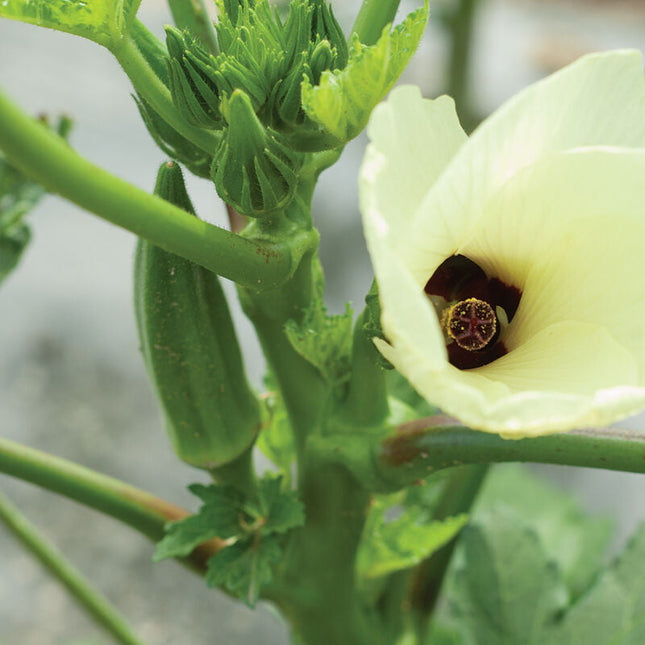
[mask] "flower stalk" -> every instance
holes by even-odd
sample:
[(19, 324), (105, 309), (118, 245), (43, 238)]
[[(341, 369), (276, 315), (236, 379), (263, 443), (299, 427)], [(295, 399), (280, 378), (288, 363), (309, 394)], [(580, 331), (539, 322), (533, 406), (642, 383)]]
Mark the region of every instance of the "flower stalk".
[(372, 45), (377, 42), (382, 33), (384, 27), (393, 21), (401, 0), (364, 0), (352, 28), (352, 32), (357, 34), (361, 43), (368, 45)]
[(566, 433), (516, 440), (507, 440), (492, 434), (473, 431), (460, 425), (454, 420), (443, 417), (431, 417), (400, 425), (394, 434), (384, 440), (376, 451), (377, 467), (382, 477), (394, 487), (406, 486), (434, 472), (460, 465), (512, 462), (538, 463), (595, 468), (637, 473), (645, 473), (645, 435), (639, 432), (614, 428), (590, 428), (575, 430)]

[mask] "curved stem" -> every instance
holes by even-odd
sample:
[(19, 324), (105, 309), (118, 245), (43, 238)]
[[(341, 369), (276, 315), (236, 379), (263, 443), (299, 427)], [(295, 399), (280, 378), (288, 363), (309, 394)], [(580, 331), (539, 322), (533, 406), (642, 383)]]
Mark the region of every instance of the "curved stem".
[(504, 462), (532, 462), (606, 469), (638, 473), (645, 473), (645, 434), (616, 428), (575, 430), (567, 433), (515, 440), (506, 440), (497, 435), (475, 431), (458, 425), (456, 421), (445, 417), (430, 417), (399, 426), (396, 434), (385, 439), (374, 454), (378, 474), (393, 487), (402, 487), (439, 470), (459, 465)]
[[(65, 496), (113, 517), (142, 533), (155, 542), (163, 537), (165, 523), (189, 516), (189, 511), (125, 483), (69, 461), (11, 441), (0, 437), (0, 472), (19, 478)], [(201, 545), (187, 558), (186, 563), (198, 571), (205, 571), (205, 561), (221, 547), (220, 542), (216, 540)]]
[(385, 26), (393, 21), (401, 0), (363, 0), (362, 4), (354, 24), (352, 28), (352, 32), (357, 34), (361, 43), (368, 45), (374, 44), (379, 38)]
[(71, 594), (96, 622), (104, 627), (113, 637), (115, 641), (124, 645), (144, 645), (142, 641), (134, 634), (128, 623), (116, 608), (97, 590), (90, 583), (53, 545), (40, 535), (38, 531), (5, 496), (0, 493), (0, 519), (14, 535), (43, 565), (55, 577), (64, 585)]
[(174, 105), (170, 92), (154, 72), (132, 38), (126, 36), (110, 44), (110, 50), (126, 73), (136, 90), (166, 122), (187, 139), (207, 153), (213, 154), (219, 144), (220, 138), (216, 133), (190, 125), (184, 120)]
[(27, 116), (0, 94), (0, 149), (4, 151), (11, 162), (37, 183), (103, 218), (135, 233), (166, 250), (188, 259), (234, 281), (260, 289), (278, 285), (289, 277), (297, 264), (287, 243), (280, 245), (265, 241), (252, 241), (200, 220), (177, 207), (140, 189), (94, 165), (73, 151), (61, 138), (50, 132), (41, 124)]

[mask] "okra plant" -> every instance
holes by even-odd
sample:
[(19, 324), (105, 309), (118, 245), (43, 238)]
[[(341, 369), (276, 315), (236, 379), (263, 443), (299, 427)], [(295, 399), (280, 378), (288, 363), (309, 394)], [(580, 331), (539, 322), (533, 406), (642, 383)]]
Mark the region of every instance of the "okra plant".
[[(415, 86), (393, 87), (420, 43), (430, 13), (426, 2), (397, 20), (398, 0), (364, 0), (350, 33), (343, 32), (327, 0), (215, 0), (216, 21), (202, 0), (168, 0), (175, 23), (160, 41), (137, 17), (139, 0), (3, 0), (0, 16), (89, 38), (112, 53), (131, 82), (143, 123), (160, 149), (160, 166), (152, 195), (94, 165), (74, 151), (69, 119), (33, 119), (0, 94), (0, 280), (13, 270), (30, 238), (26, 214), (46, 192), (57, 194), (138, 236), (134, 268), (135, 308), (142, 358), (165, 418), (165, 432), (178, 458), (208, 474), (213, 483), (188, 486), (200, 502), (196, 514), (82, 466), (0, 438), (0, 471), (81, 502), (128, 524), (156, 543), (153, 560), (177, 558), (214, 587), (252, 607), (261, 600), (272, 604), (289, 624), (294, 642), (304, 645), (610, 644), (643, 642), (645, 530), (639, 530), (617, 560), (606, 563), (609, 527), (519, 469), (488, 467), (499, 462), (537, 462), (645, 473), (645, 443), (640, 433), (602, 427), (645, 408), (645, 281), (645, 82), (640, 54), (622, 50), (587, 56), (519, 93), (467, 136), (449, 96), (426, 100)], [(361, 214), (376, 279), (358, 310), (328, 315), (312, 198), (319, 177), (365, 127), (370, 141), (359, 176)], [(2, 497), (0, 519), (67, 587), (118, 643), (142, 644), (133, 627)], [(232, 280), (266, 358), (265, 392), (250, 386), (221, 278)], [(208, 223), (195, 211), (183, 179), (187, 172), (209, 180), (231, 216), (228, 230)]]

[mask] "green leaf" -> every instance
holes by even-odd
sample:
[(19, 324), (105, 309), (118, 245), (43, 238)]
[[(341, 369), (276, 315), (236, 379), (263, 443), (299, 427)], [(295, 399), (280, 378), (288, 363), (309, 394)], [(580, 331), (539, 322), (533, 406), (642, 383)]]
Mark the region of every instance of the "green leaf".
[(280, 534), (304, 523), (304, 512), (302, 504), (297, 498), (295, 491), (285, 490), (282, 485), (283, 477), (266, 476), (260, 481), (257, 505), (246, 504), (244, 508), (254, 523), (241, 522), (235, 543), (223, 549), (209, 559), (206, 580), (207, 586), (223, 586), (250, 606), (254, 606), (262, 588), (272, 577), (272, 566), (281, 560), (282, 552)]
[(229, 485), (209, 485), (194, 484), (188, 487), (194, 494), (200, 497), (203, 503), (198, 513), (167, 525), (165, 536), (157, 545), (153, 560), (158, 561), (170, 557), (185, 557), (197, 546), (203, 542), (215, 537), (225, 540), (246, 540), (250, 536), (279, 534), (304, 523), (304, 513), (302, 503), (298, 500), (294, 491), (286, 490), (282, 487), (282, 477), (267, 475), (259, 482), (258, 501), (254, 503), (246, 500), (240, 491)]
[[(30, 238), (30, 230), (22, 221), (24, 217), (40, 200), (46, 193), (44, 188), (27, 177), (19, 170), (10, 164), (0, 151), (0, 284), (9, 273), (15, 268)], [(66, 117), (61, 117), (54, 129), (61, 137), (66, 138), (71, 128), (71, 120)], [(45, 117), (40, 117), (43, 127), (49, 127)]]
[(499, 510), (485, 515), (465, 529), (462, 535), (463, 565), (456, 574), (457, 600), (462, 625), (466, 628), (477, 645), (544, 645), (545, 628), (553, 622), (566, 603), (567, 591), (554, 562), (549, 559), (536, 532), (517, 515), (508, 510)]
[(305, 313), (301, 324), (290, 319), (285, 326), (285, 333), (294, 349), (306, 360), (319, 370), (323, 377), (333, 385), (343, 382), (349, 376), (353, 317), (353, 312), (349, 304), (346, 305), (345, 312), (339, 315), (328, 315), (323, 300), (323, 276), (319, 272), (315, 288), (316, 294), (312, 299), (312, 303)]
[(413, 567), (449, 541), (463, 528), (467, 521), (467, 515), (461, 515), (441, 521), (422, 523), (420, 509), (414, 507), (405, 509), (398, 518), (388, 521), (388, 513), (395, 509), (395, 505), (400, 495), (376, 497), (370, 510), (358, 556), (357, 569), (359, 576), (366, 578), (374, 578), (399, 570)]
[(297, 324), (292, 320), (288, 321), (285, 330), (287, 337), (296, 351), (304, 358), (320, 371), (324, 378), (333, 384), (343, 381), (348, 374), (351, 345), (353, 312), (348, 303), (344, 313), (339, 315), (328, 315), (325, 308), (313, 306), (307, 313), (301, 324)]
[(460, 626), (456, 623), (446, 619), (444, 616), (435, 616), (431, 622), (429, 634), (426, 642), (432, 645), (471, 645), (470, 641), (466, 642), (463, 635), (460, 631)]
[(496, 467), (486, 480), (477, 504), (477, 512), (483, 512), (503, 506), (511, 509), (535, 530), (548, 556), (556, 562), (573, 598), (577, 597), (586, 589), (596, 576), (603, 563), (603, 559), (612, 533), (613, 523), (607, 518), (593, 517), (585, 514), (575, 500), (531, 474), (527, 469), (516, 465), (505, 465)]
[(550, 638), (543, 641), (547, 645), (557, 645), (564, 643), (591, 645), (639, 645), (645, 642), (645, 526), (641, 526), (619, 558), (597, 581), (591, 590), (585, 595), (569, 610), (560, 623), (551, 633)]
[(82, 36), (103, 45), (108, 46), (127, 31), (135, 15), (141, 0), (3, 0), (0, 4), (0, 17), (13, 19)]
[[(378, 338), (386, 340), (381, 324), (381, 309), (379, 299), (378, 286), (375, 279), (373, 281), (371, 287), (365, 298), (366, 307), (363, 328), (363, 333), (370, 339)], [(379, 351), (377, 359), (382, 368), (388, 371), (394, 370), (393, 366)], [(397, 394), (390, 392), (395, 396)]]
[(259, 597), (262, 587), (272, 579), (272, 566), (280, 561), (282, 557), (282, 549), (276, 536), (260, 536), (238, 542), (220, 551), (208, 560), (208, 570), (206, 576), (206, 584), (210, 587), (223, 586), (251, 607), (254, 607)]
[(195, 547), (204, 542), (215, 537), (226, 539), (242, 534), (243, 530), (240, 525), (240, 520), (245, 518), (243, 507), (244, 502), (242, 494), (232, 486), (206, 486), (195, 484), (188, 487), (192, 492), (200, 497), (204, 503), (197, 514), (168, 524), (166, 528), (166, 535), (157, 545), (153, 560), (158, 561), (171, 557), (183, 557), (188, 555)]
[(7, 231), (0, 231), (0, 284), (9, 275), (17, 265), (30, 239), (30, 231), (27, 226), (20, 224)]
[(21, 219), (28, 211), (32, 209), (46, 192), (43, 187), (27, 178), (24, 174), (9, 163), (0, 152), (0, 231), (5, 231), (14, 223)]
[(372, 46), (363, 45), (355, 34), (351, 41), (348, 64), (344, 69), (323, 71), (319, 84), (314, 86), (305, 78), (302, 87), (302, 105), (306, 114), (336, 138), (339, 146), (359, 135), (366, 125), (371, 112), (393, 86), (413, 55), (420, 41), (427, 22), (428, 10), (427, 5), (415, 11), (390, 32), (387, 26), (378, 41)]
[(283, 533), (294, 527), (301, 526), (305, 520), (303, 504), (298, 500), (296, 491), (284, 489), (282, 483), (284, 478), (268, 476), (261, 479), (259, 493), (259, 510), (265, 521), (261, 531), (265, 536), (274, 533)]

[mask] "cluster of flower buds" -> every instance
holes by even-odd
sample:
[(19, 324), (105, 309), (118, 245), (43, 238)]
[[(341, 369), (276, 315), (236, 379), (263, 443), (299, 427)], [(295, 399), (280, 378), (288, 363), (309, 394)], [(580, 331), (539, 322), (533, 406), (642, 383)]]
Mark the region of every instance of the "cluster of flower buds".
[(302, 109), (300, 97), (302, 83), (305, 78), (313, 85), (318, 84), (322, 73), (327, 70), (342, 69), (347, 64), (348, 50), (345, 37), (325, 0), (292, 0), (286, 20), (282, 22), (267, 0), (223, 0), (219, 3), (220, 17), (216, 27), (220, 52), (216, 55), (207, 52), (190, 36), (173, 28), (167, 28), (171, 89), (176, 106), (193, 125), (213, 129), (221, 129), (226, 126), (220, 107), (222, 99), (237, 90), (247, 94), (258, 117), (263, 123), (284, 135), (294, 149), (325, 149), (325, 141), (316, 143), (311, 136), (300, 137), (299, 132), (306, 123), (311, 129), (320, 129), (315, 123), (309, 123)]
[(215, 26), (217, 43), (208, 50), (192, 35), (172, 27), (167, 28), (165, 63), (160, 68), (159, 43), (152, 44), (145, 34), (136, 41), (158, 79), (169, 88), (176, 109), (189, 125), (212, 132), (219, 143), (203, 148), (176, 132), (141, 99), (140, 108), (149, 129), (161, 147), (199, 176), (211, 176), (221, 197), (243, 215), (260, 218), (285, 208), (294, 197), (306, 154), (339, 148), (363, 130), (373, 108), (392, 87), (415, 50), (425, 27), (428, 12), (427, 1), (393, 30), (386, 26), (377, 42), (366, 46), (355, 33), (348, 44), (327, 0), (291, 0), (285, 19), (265, 0), (216, 0), (220, 16)]
[(304, 79), (315, 86), (324, 71), (342, 68), (347, 64), (348, 52), (345, 38), (326, 0), (292, 0), (284, 23), (266, 0), (221, 0), (218, 4), (220, 16), (216, 27), (219, 53), (207, 52), (191, 35), (171, 27), (167, 28), (168, 68), (170, 90), (176, 107), (191, 125), (222, 132), (221, 144), (214, 155), (210, 174), (221, 197), (245, 216), (260, 217), (285, 207), (295, 194), (303, 151), (323, 150), (331, 146), (323, 127), (306, 116), (301, 103), (301, 87)]

